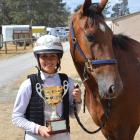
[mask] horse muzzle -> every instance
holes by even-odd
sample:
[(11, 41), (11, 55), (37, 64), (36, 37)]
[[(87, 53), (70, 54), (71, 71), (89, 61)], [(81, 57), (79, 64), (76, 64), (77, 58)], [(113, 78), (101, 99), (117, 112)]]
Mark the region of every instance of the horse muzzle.
[(116, 82), (106, 82), (102, 80), (103, 81), (98, 82), (98, 86), (99, 94), (102, 99), (111, 99), (116, 98), (121, 94), (123, 87), (122, 81), (120, 80)]

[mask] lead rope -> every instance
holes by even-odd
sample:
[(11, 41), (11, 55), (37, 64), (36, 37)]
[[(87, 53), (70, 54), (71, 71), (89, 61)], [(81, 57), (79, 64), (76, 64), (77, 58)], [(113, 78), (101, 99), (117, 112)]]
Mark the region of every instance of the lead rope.
[(83, 109), (83, 113), (85, 113), (85, 100), (86, 94), (86, 90), (84, 88), (84, 96)]
[(101, 130), (105, 125), (105, 124), (109, 118), (109, 114), (111, 109), (111, 101), (110, 99), (107, 103), (107, 109), (104, 114), (105, 116), (105, 120), (98, 129), (94, 131), (90, 131), (86, 128), (84, 128), (86, 127), (82, 124), (77, 112), (76, 104), (75, 100), (73, 101), (74, 107), (74, 114), (76, 119), (78, 123), (84, 131), (90, 134), (94, 134)]

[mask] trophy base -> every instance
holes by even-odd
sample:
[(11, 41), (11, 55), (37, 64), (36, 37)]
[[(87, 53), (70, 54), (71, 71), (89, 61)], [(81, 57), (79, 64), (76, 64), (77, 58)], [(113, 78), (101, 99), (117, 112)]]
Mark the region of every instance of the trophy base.
[(66, 127), (66, 120), (62, 120), (58, 119), (60, 120), (50, 120), (46, 122), (46, 126), (48, 126), (52, 129), (51, 130), (50, 134), (55, 134), (68, 132), (67, 128)]

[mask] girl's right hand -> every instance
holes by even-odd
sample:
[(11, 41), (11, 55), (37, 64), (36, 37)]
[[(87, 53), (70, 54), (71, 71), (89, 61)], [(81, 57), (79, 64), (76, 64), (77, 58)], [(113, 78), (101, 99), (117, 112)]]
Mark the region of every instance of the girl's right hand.
[(51, 128), (49, 127), (44, 126), (40, 126), (38, 130), (38, 134), (43, 137), (50, 137)]

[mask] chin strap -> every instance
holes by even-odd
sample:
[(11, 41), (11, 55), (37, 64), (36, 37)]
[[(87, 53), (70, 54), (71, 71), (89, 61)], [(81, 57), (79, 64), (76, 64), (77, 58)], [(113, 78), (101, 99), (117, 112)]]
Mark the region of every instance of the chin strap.
[(37, 76), (38, 74), (38, 79), (41, 85), (42, 84), (44, 83), (42, 79), (41, 78), (41, 74), (40, 70), (38, 66), (34, 66), (36, 67), (38, 71)]

